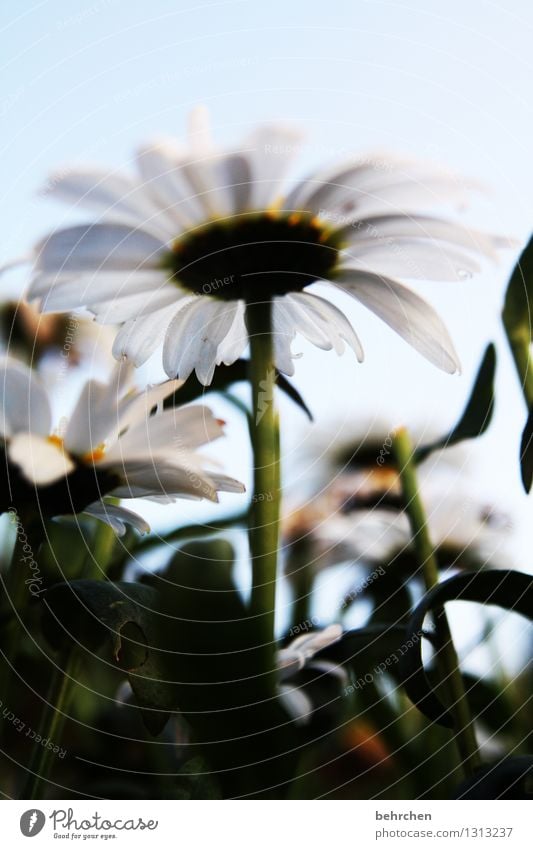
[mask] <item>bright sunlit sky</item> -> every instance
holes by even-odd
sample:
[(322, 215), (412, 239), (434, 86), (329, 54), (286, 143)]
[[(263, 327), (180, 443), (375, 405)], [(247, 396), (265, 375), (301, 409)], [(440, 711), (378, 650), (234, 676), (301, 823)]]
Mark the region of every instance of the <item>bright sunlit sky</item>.
[[(379, 148), (428, 157), (486, 182), (494, 192), (477, 200), (464, 220), (525, 241), (533, 221), (532, 112), (531, 101), (533, 13), (528, 0), (461, 0), (408, 2), (285, 0), (197, 3), (186, 0), (96, 0), (92, 2), (45, 1), (2, 4), (3, 82), (0, 107), (4, 120), (0, 165), (4, 215), (0, 261), (22, 253), (52, 226), (72, 219), (71, 212), (35, 196), (51, 170), (83, 161), (128, 167), (137, 144), (155, 136), (184, 135), (189, 108), (202, 102), (210, 109), (215, 137), (223, 143), (235, 142), (258, 122), (276, 119), (303, 127), (309, 144), (295, 166), (295, 176), (331, 159)], [(353, 320), (367, 352), (362, 367), (349, 352), (341, 359), (298, 342), (294, 348), (303, 352), (294, 380), (314, 412), (318, 423), (313, 430), (298, 410), (283, 402), (287, 485), (293, 501), (305, 489), (317, 428), (327, 445), (338, 430), (358, 432), (376, 417), (390, 426), (403, 422), (441, 433), (452, 423), (462, 407), (487, 339), (497, 339), (500, 354), (496, 416), (491, 432), (474, 446), (467, 475), (472, 485), (472, 462), (485, 497), (515, 505), (526, 522), (529, 508), (519, 488), (517, 444), (526, 411), (497, 321), (507, 275), (519, 248), (505, 254), (498, 269), (487, 268), (476, 280), (451, 284), (417, 284), (446, 319), (463, 363), (463, 377), (445, 376), (424, 361), (368, 313), (346, 299), (338, 299)], [(229, 407), (217, 401), (217, 410), (231, 422), (223, 460), (231, 474), (248, 480), (249, 463), (242, 426)], [(175, 524), (176, 507), (143, 511), (158, 530)], [(195, 505), (178, 508), (180, 517), (216, 516), (217, 510)], [(20, 288), (26, 276), (17, 271), (2, 286)], [(517, 549), (524, 570), (532, 567), (523, 541)], [(236, 496), (223, 496), (225, 512), (237, 503)], [(307, 462), (293, 462), (307, 450)]]

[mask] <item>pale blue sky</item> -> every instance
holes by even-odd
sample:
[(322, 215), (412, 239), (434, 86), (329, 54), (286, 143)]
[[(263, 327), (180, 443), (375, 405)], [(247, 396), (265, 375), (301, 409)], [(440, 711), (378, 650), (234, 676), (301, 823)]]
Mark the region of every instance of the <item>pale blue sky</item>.
[[(0, 109), (4, 122), (0, 165), (4, 215), (0, 259), (21, 253), (51, 226), (65, 220), (65, 211), (34, 196), (51, 169), (86, 160), (117, 166), (130, 161), (134, 148), (149, 136), (184, 133), (188, 109), (201, 102), (211, 109), (215, 134), (222, 142), (236, 140), (258, 121), (282, 119), (304, 127), (310, 146), (296, 166), (297, 172), (352, 151), (386, 148), (430, 157), (490, 183), (495, 196), (478, 202), (467, 220), (525, 239), (533, 220), (531, 65), (533, 13), (528, 0), (423, 2), (285, 0), (197, 3), (187, 0), (99, 0), (84, 2), (5, 2), (1, 13), (3, 82)], [(298, 363), (295, 381), (304, 392), (321, 425), (365, 421), (378, 413), (393, 425), (403, 420), (431, 427), (451, 423), (461, 407), (486, 340), (496, 333), (501, 292), (514, 257), (510, 252), (497, 272), (487, 270), (478, 280), (459, 284), (420, 285), (448, 322), (465, 368), (462, 379), (439, 374), (358, 306), (346, 306), (365, 344), (367, 362), (359, 367), (349, 353), (340, 360), (301, 344), (305, 357)], [(504, 344), (495, 429), (478, 448), (482, 484), (529, 511), (518, 484), (516, 446), (524, 409)], [(234, 475), (247, 475), (242, 429), (235, 423), (224, 455)], [(288, 456), (314, 435), (298, 412), (284, 405), (283, 414), (290, 427)], [(304, 467), (287, 459), (288, 485), (298, 491)], [(156, 525), (171, 525), (174, 515), (158, 509)], [(193, 506), (186, 515), (200, 515)]]

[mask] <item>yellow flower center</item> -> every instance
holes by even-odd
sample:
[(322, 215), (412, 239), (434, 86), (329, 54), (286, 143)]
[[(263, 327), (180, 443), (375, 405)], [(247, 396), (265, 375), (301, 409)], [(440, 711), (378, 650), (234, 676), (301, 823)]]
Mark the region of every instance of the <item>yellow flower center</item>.
[(62, 451), (64, 451), (64, 443), (63, 438), (56, 434), (52, 434), (48, 436), (47, 441), (54, 445)]
[[(105, 447), (104, 443), (100, 443), (94, 450), (84, 453), (79, 459), (83, 464), (90, 465), (100, 462), (103, 458), (105, 454)], [(47, 437), (47, 441), (55, 446), (64, 453), (67, 453), (64, 444), (64, 439), (58, 434), (52, 434)]]
[(85, 453), (81, 458), (83, 463), (89, 464), (96, 463), (100, 462), (103, 458), (105, 454), (105, 447), (103, 443), (102, 443), (93, 450), (93, 451)]

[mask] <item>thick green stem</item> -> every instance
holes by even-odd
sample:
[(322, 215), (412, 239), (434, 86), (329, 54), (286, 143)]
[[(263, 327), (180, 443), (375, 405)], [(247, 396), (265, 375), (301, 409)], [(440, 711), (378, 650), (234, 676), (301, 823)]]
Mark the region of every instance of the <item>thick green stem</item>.
[[(438, 646), (436, 658), (444, 685), (448, 688), (449, 707), (455, 719), (455, 739), (464, 771), (466, 776), (471, 776), (481, 765), (473, 723), (460, 670), (459, 663), (446, 613), (443, 607), (435, 610), (434, 615), (435, 628)], [(430, 537), (424, 508), (419, 492), (413, 447), (407, 429), (397, 430), (393, 438), (393, 447), (401, 480), (403, 497), (418, 561), (421, 567), (426, 588), (429, 592), (439, 581), (439, 570), (434, 548)]]
[[(42, 739), (50, 741), (54, 746), (60, 745), (71, 697), (74, 691), (79, 658), (77, 647), (68, 649), (59, 659), (52, 677), (40, 721), (38, 732)], [(28, 766), (28, 776), (22, 799), (41, 799), (56, 756), (51, 748), (36, 744)]]
[(252, 414), (250, 427), (254, 459), (254, 490), (250, 520), (250, 543), (252, 566), (251, 614), (256, 620), (255, 632), (258, 640), (258, 657), (267, 692), (274, 694), (276, 684), (274, 628), (280, 505), (280, 460), (279, 423), (275, 403), (275, 372), (271, 318), (271, 302), (247, 305), (246, 319), (250, 340), (250, 359), (249, 376), (252, 392)]

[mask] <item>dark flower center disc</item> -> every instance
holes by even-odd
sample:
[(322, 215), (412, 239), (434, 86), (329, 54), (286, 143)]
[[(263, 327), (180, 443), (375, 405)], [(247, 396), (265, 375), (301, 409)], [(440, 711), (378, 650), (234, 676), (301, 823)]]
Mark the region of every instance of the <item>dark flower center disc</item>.
[(314, 219), (306, 215), (269, 213), (217, 220), (207, 224), (176, 241), (165, 263), (170, 270), (176, 284), (195, 293), (213, 296), (226, 300), (243, 299), (249, 302), (260, 301), (272, 296), (300, 290), (317, 280), (328, 279), (336, 263), (339, 249), (338, 237)]

